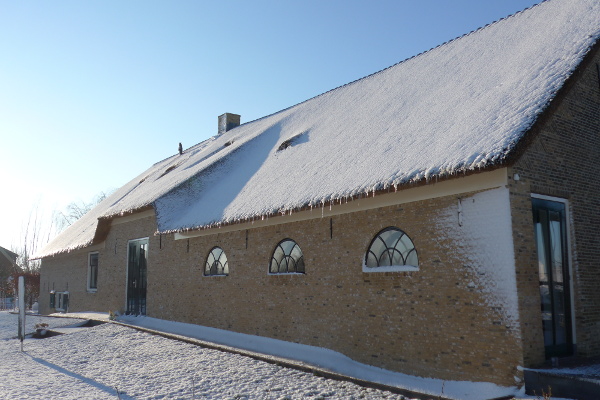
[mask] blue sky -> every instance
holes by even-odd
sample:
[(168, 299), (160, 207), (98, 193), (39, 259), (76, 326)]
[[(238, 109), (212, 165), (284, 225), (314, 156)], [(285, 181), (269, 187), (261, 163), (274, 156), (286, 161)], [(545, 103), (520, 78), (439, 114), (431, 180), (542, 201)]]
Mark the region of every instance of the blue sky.
[(243, 123), (272, 113), (389, 66), (498, 19), (536, 4), (537, 0), (482, 0), (274, 1), (131, 1), (106, 1), (0, 2), (0, 199), (0, 246), (10, 248), (20, 244), (24, 224), (36, 207), (44, 221), (49, 221), (53, 210), (60, 210), (73, 201), (89, 201), (100, 192), (120, 187), (153, 164), (175, 153), (180, 141), (185, 149), (217, 133), (217, 116), (225, 112), (240, 113)]

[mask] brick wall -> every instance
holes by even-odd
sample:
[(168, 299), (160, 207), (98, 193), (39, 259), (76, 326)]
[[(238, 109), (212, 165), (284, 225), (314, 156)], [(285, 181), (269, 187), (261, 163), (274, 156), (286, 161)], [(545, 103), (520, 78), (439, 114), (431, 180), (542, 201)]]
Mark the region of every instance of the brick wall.
[[(439, 228), (435, 223), (440, 213), (456, 209), (457, 197), (448, 197), (428, 201), (313, 220), (249, 230), (246, 249), (246, 231), (195, 238), (188, 240), (174, 241), (172, 236), (163, 237), (163, 249), (151, 249), (151, 256), (161, 259), (161, 263), (151, 262), (149, 269), (149, 296), (148, 313), (155, 317), (182, 321), (334, 349), (362, 362), (416, 375), (466, 380), (479, 379), (513, 384), (514, 367), (520, 364), (519, 343), (512, 331), (499, 321), (503, 318), (489, 306), (484, 295), (468, 287), (474, 272), (464, 267), (467, 262), (447, 248), (458, 245), (449, 238), (441, 239)], [(361, 267), (370, 242), (378, 231), (390, 225), (397, 226), (409, 233), (419, 252), (420, 272), (364, 273)], [(275, 245), (284, 238), (293, 238), (302, 247), (306, 268), (306, 275), (268, 275), (268, 264)], [(203, 272), (206, 255), (215, 244), (225, 250), (229, 264), (229, 277), (204, 277)]]
[(600, 57), (597, 53), (574, 77), (573, 81), (553, 105), (553, 114), (539, 122), (536, 137), (509, 173), (510, 178), (515, 172), (520, 176), (520, 181), (510, 180), (511, 198), (517, 272), (520, 297), (521, 320), (525, 366), (535, 366), (545, 361), (541, 322), (538, 267), (531, 208), (531, 193), (568, 199), (570, 208), (570, 236), (576, 339), (578, 356), (600, 356), (600, 269), (598, 263), (600, 256), (600, 236), (598, 232), (600, 221), (600, 91), (598, 72), (596, 64), (600, 62)]
[[(462, 246), (435, 221), (447, 218), (448, 212), (456, 213), (457, 197), (449, 197), (326, 218), (237, 232), (175, 241), (170, 234), (160, 238), (151, 236), (148, 278), (148, 314), (155, 317), (194, 323), (334, 349), (362, 362), (416, 375), (463, 380), (485, 380), (512, 385), (516, 366), (522, 364), (520, 342), (501, 312), (488, 304), (488, 296), (470, 286), (478, 273), (468, 265), (473, 261), (462, 258), (462, 253), (448, 250)], [(419, 272), (366, 273), (362, 271), (363, 258), (370, 241), (377, 232), (390, 225), (398, 226), (410, 235), (419, 252), (420, 268)], [(295, 239), (304, 251), (306, 275), (268, 275), (267, 268), (274, 246), (285, 237)], [(115, 226), (100, 257), (100, 264), (117, 270), (118, 281), (124, 282), (126, 240), (142, 236), (135, 231), (136, 223)], [(203, 268), (207, 254), (214, 245), (222, 247), (228, 256), (230, 275), (226, 277), (203, 277)], [(122, 244), (115, 258), (111, 248), (113, 239)], [(116, 295), (124, 298), (122, 285)], [(124, 230), (127, 225), (132, 230), (129, 237)], [(100, 279), (97, 296), (102, 292)]]
[[(113, 226), (99, 255), (98, 291), (92, 294), (85, 291), (87, 251), (43, 260), (42, 291), (53, 285), (57, 291), (68, 283), (71, 294), (70, 311), (124, 310), (127, 240), (149, 236), (147, 315), (154, 317), (192, 323), (333, 349), (361, 362), (415, 375), (457, 380), (486, 380), (509, 385), (514, 383), (515, 367), (522, 364), (518, 331), (505, 320), (501, 310), (489, 304), (487, 295), (471, 285), (477, 278), (477, 271), (469, 266), (473, 261), (450, 249), (463, 246), (436, 221), (456, 215), (458, 196), (447, 197), (319, 219), (174, 241), (173, 235), (154, 236), (155, 226), (153, 217)], [(417, 247), (421, 270), (414, 272), (363, 273), (362, 266), (365, 253), (375, 234), (387, 226), (396, 226), (406, 231)], [(305, 257), (306, 275), (268, 275), (268, 265), (275, 245), (284, 238), (293, 238), (300, 246)], [(204, 264), (208, 253), (215, 246), (221, 246), (228, 256), (229, 277), (203, 277)], [(41, 311), (48, 311), (45, 299)]]
[(156, 229), (154, 217), (148, 217), (133, 222), (112, 226), (109, 234), (102, 247), (97, 249), (93, 247), (93, 251), (98, 251), (99, 257), (97, 291), (92, 293), (87, 290), (88, 256), (91, 250), (85, 249), (43, 259), (42, 264), (40, 282), (40, 313), (46, 313), (55, 312), (49, 308), (49, 290), (69, 291), (69, 311), (99, 311), (103, 312), (123, 310), (125, 302), (127, 265), (127, 246), (129, 240), (145, 237), (149, 237), (150, 247), (159, 246), (159, 237), (153, 235)]

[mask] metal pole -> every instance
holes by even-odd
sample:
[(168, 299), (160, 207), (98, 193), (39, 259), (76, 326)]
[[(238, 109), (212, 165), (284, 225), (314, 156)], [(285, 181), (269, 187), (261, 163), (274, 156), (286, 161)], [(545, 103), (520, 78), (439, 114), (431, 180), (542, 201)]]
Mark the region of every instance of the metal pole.
[(18, 286), (18, 295), (19, 317), (19, 321), (18, 334), (21, 344), (21, 353), (23, 350), (23, 342), (25, 334), (25, 290), (24, 277), (19, 275)]

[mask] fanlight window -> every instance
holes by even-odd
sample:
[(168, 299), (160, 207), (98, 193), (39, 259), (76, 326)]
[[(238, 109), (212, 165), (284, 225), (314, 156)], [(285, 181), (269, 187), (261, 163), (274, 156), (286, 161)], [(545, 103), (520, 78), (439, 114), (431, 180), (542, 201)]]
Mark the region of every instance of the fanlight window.
[(286, 273), (304, 273), (305, 269), (303, 255), (302, 251), (296, 242), (290, 239), (285, 239), (276, 246), (272, 256), (269, 271), (271, 274)]
[(219, 247), (214, 247), (210, 252), (206, 260), (205, 269), (204, 275), (208, 276), (217, 275), (228, 275), (228, 263), (227, 258), (224, 251)]
[(370, 244), (366, 257), (365, 263), (367, 268), (389, 267), (402, 266), (408, 266), (418, 268), (418, 259), (417, 252), (413, 243), (406, 233), (399, 229), (394, 227), (388, 227), (377, 234)]

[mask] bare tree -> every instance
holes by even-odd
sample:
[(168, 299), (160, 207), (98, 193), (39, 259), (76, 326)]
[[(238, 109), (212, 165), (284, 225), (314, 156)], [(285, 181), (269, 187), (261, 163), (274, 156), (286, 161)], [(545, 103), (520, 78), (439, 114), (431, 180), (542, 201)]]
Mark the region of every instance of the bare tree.
[(40, 201), (38, 200), (33, 206), (28, 218), (24, 223), (22, 227), (20, 243), (16, 246), (13, 245), (12, 251), (18, 255), (17, 260), (17, 264), (23, 272), (29, 273), (39, 271), (40, 261), (32, 258), (51, 238), (56, 233), (54, 227), (54, 221), (44, 218), (43, 212), (40, 208)]
[(12, 245), (12, 251), (17, 254), (17, 258), (16, 262), (18, 269), (8, 282), (13, 292), (15, 291), (17, 282), (19, 276), (24, 276), (25, 280), (26, 294), (27, 303), (29, 307), (39, 298), (40, 274), (39, 272), (41, 261), (32, 257), (46, 244), (55, 233), (53, 221), (45, 218), (40, 207), (39, 199), (33, 206), (31, 210), (28, 219), (23, 223), (20, 242), (18, 246)]
[(58, 232), (60, 232), (82, 217), (93, 208), (107, 197), (107, 192), (100, 192), (91, 202), (85, 202), (81, 200), (69, 203), (63, 211), (56, 211), (53, 218)]
[(57, 234), (65, 228), (73, 223), (84, 215), (95, 206), (107, 197), (106, 192), (100, 192), (91, 202), (87, 203), (82, 201), (69, 203), (63, 211), (54, 212), (52, 218), (46, 219), (40, 207), (40, 199), (34, 204), (28, 218), (24, 223), (22, 227), (21, 237), (19, 245), (12, 247), (12, 251), (18, 255), (16, 263), (20, 270), (15, 273), (12, 280), (8, 283), (14, 286), (18, 280), (18, 276), (24, 276), (27, 296), (27, 302), (30, 307), (37, 299), (39, 295), (40, 277), (40, 269), (41, 261), (33, 257)]

